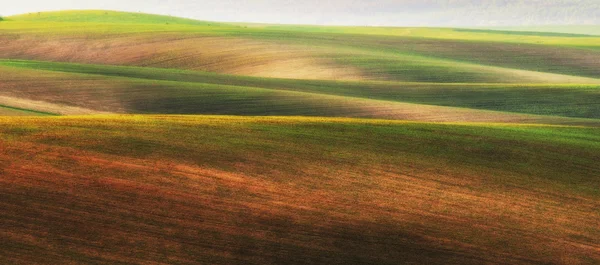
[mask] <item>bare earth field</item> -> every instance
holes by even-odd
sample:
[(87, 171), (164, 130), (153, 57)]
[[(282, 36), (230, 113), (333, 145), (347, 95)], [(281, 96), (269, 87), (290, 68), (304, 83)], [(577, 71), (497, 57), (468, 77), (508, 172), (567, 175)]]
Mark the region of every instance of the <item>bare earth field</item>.
[[(443, 125), (378, 121), (276, 118), (103, 116), (96, 118), (2, 118), (0, 136), (2, 175), (3, 235), (8, 241), (2, 246), (4, 263), (113, 263), (314, 264), (392, 264), (405, 263), (490, 264), (594, 264), (599, 257), (598, 168), (592, 161), (598, 160), (597, 130), (494, 125)], [(569, 146), (561, 145), (573, 133), (586, 137)], [(554, 140), (531, 139), (530, 133), (557, 136)], [(566, 155), (578, 157), (577, 163), (559, 160)], [(466, 139), (481, 139), (470, 146), (463, 145)], [(536, 155), (526, 153), (538, 149), (546, 150)]]

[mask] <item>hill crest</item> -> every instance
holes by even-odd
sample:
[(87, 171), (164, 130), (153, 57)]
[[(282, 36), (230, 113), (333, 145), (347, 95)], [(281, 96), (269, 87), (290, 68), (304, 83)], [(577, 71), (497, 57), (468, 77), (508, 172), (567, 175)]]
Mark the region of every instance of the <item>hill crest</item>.
[(11, 15), (10, 20), (17, 21), (57, 22), (85, 22), (108, 23), (120, 23), (143, 24), (174, 24), (197, 25), (203, 25), (216, 24), (216, 23), (185, 18), (153, 14), (128, 12), (105, 10), (67, 10), (63, 11), (36, 12), (12, 16)]

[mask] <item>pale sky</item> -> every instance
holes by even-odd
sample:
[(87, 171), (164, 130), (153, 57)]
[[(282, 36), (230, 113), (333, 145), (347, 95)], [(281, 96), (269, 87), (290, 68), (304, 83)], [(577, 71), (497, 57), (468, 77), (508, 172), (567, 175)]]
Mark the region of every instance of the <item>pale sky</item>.
[(101, 0), (97, 1), (77, 0), (0, 0), (0, 15), (4, 16), (41, 11), (76, 9), (103, 9), (161, 14), (213, 21), (281, 23), (288, 24), (368, 25), (418, 26), (503, 25), (580, 24), (600, 24), (600, 0), (419, 0), (415, 1), (411, 0)]

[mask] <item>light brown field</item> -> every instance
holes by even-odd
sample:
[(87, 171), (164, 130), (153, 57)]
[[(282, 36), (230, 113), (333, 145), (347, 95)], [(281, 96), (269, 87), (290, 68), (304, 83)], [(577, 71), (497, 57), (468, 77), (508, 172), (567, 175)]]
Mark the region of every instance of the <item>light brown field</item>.
[[(354, 40), (349, 39), (346, 44), (342, 38), (333, 44), (316, 42), (318, 45), (295, 44), (290, 42), (254, 39), (239, 37), (224, 37), (186, 33), (136, 33), (114, 34), (52, 35), (6, 33), (0, 35), (0, 58), (53, 61), (63, 62), (156, 67), (206, 71), (229, 74), (277, 78), (324, 80), (387, 80), (392, 77), (382, 74), (369, 74), (360, 68), (337, 62), (332, 58), (360, 55), (378, 56), (379, 52), (346, 47)], [(465, 44), (456, 45), (451, 48), (441, 48), (445, 43), (414, 43), (404, 40), (397, 43), (400, 54), (384, 53), (379, 56), (396, 59), (400, 65), (406, 60), (412, 64), (424, 60), (426, 64), (451, 68), (458, 68), (468, 72), (485, 74), (492, 80), (503, 83), (559, 83), (596, 84), (600, 83), (600, 79), (496, 66), (494, 62), (488, 65), (441, 59), (435, 59), (428, 54), (424, 57), (418, 57), (402, 55), (403, 50), (415, 46), (436, 45), (434, 51), (440, 50), (442, 55), (458, 48), (462, 55)], [(543, 55), (535, 55), (536, 60)], [(416, 50), (422, 52), (422, 47)], [(586, 69), (592, 68), (586, 64)]]
[(102, 114), (107, 114), (110, 112), (104, 112), (72, 106), (55, 104), (44, 101), (38, 101), (12, 97), (0, 96), (0, 105), (9, 105), (12, 107), (29, 110), (33, 110), (43, 112), (64, 115), (79, 115)]
[(358, 69), (337, 64), (330, 60), (318, 57), (315, 52), (305, 47), (240, 38), (173, 34), (130, 34), (101, 36), (56, 36), (20, 35), (0, 34), (0, 58), (43, 60), (66, 62), (174, 68), (208, 71), (231, 74), (255, 76), (303, 79), (354, 80), (362, 79), (363, 75)]

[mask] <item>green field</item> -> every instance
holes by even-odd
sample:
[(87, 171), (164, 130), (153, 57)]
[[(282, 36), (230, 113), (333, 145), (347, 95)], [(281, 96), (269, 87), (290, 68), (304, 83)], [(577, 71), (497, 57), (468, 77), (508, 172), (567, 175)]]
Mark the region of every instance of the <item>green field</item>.
[(598, 264), (600, 260), (600, 67), (600, 39), (591, 28), (521, 29), (485, 29), (338, 27), (218, 23), (155, 15), (107, 11), (64, 11), (7, 16), (0, 23), (0, 241), (0, 264)]
[[(25, 61), (0, 60), (0, 72), (7, 73), (5, 92), (32, 94), (32, 98), (50, 101), (58, 94), (64, 94), (59, 103), (71, 99), (70, 104), (82, 107), (94, 107), (102, 111), (131, 113), (218, 114), (338, 116), (368, 116), (386, 118), (392, 117), (377, 113), (375, 108), (371, 113), (359, 111), (359, 107), (389, 103), (380, 107), (392, 108), (400, 103), (422, 104), (433, 106), (468, 108), (473, 115), (477, 115), (479, 110), (499, 111), (506, 116), (526, 114), (595, 119), (600, 118), (600, 85), (590, 84), (517, 84), (487, 83), (438, 83), (346, 81), (271, 79), (236, 76), (202, 72), (154, 68), (106, 66)], [(54, 87), (52, 80), (70, 79), (69, 89), (61, 83)], [(30, 82), (49, 83), (45, 87), (40, 84), (31, 85)], [(98, 94), (98, 87), (110, 92)], [(39, 77), (35, 81), (29, 80), (31, 75)], [(80, 99), (94, 97), (94, 102)], [(118, 103), (126, 103), (125, 110)]]
[(524, 26), (502, 27), (492, 27), (488, 29), (493, 30), (497, 30), (513, 32), (534, 32), (538, 34), (564, 34), (587, 35), (600, 35), (600, 26), (596, 25), (550, 25), (548, 26)]

